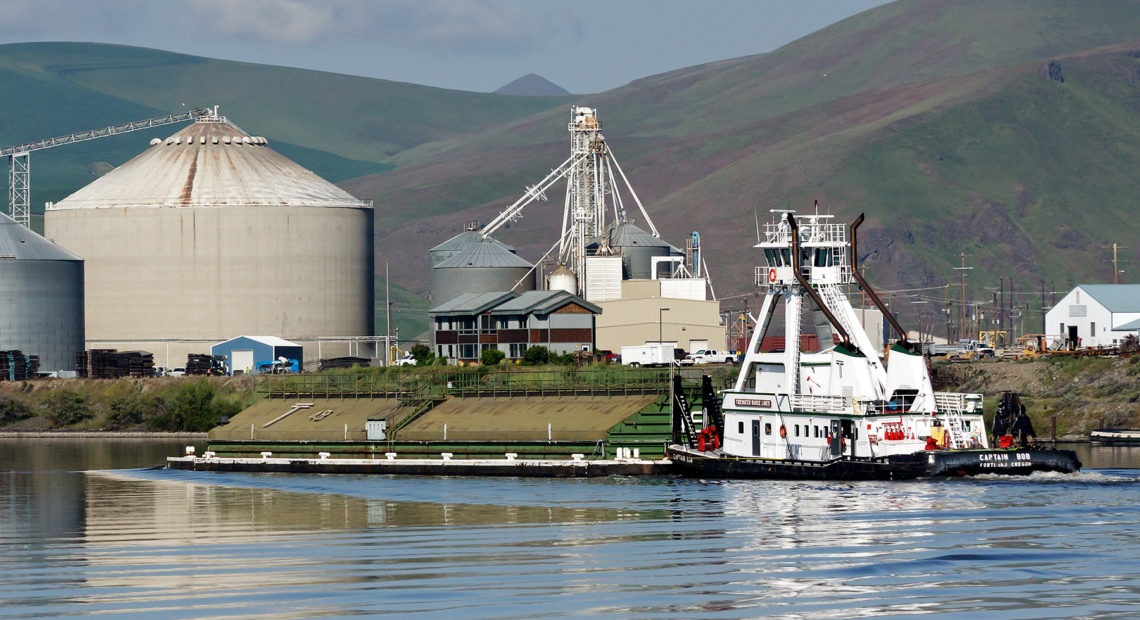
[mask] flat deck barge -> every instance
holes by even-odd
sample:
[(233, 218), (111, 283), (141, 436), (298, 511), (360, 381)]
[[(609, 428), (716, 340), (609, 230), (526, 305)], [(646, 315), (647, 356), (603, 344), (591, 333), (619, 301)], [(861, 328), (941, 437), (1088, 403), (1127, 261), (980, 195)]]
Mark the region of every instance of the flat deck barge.
[(670, 473), (671, 462), (667, 460), (645, 460), (635, 457), (606, 460), (567, 459), (521, 459), (515, 458), (485, 459), (452, 459), (446, 456), (432, 459), (411, 458), (359, 459), (335, 458), (236, 458), (188, 455), (183, 457), (169, 457), (166, 464), (169, 469), (218, 472), (348, 474), (380, 474), (403, 475), (542, 477), (555, 478), (596, 477), (619, 475), (660, 475)]

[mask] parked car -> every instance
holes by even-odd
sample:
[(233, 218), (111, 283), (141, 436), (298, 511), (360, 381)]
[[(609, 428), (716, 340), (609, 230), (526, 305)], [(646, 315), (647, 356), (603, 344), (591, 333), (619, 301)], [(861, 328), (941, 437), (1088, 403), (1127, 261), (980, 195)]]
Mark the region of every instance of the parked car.
[(393, 364), (397, 366), (412, 365), (416, 365), (417, 361), (413, 355), (409, 350), (400, 358), (396, 360)]
[(712, 349), (700, 349), (686, 357), (678, 362), (682, 365), (692, 365), (718, 363), (734, 364), (736, 360), (736, 356), (731, 352)]
[(173, 377), (181, 377), (185, 376), (186, 372), (184, 367), (178, 367), (170, 370), (166, 375)]
[(154, 377), (163, 377), (167, 375), (167, 369), (163, 366), (155, 366), (154, 369)]

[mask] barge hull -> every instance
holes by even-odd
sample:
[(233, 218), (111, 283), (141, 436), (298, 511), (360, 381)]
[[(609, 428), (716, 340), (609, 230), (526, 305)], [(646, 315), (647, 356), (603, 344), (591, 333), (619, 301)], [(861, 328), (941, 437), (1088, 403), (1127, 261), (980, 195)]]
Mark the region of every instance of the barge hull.
[(829, 480), (844, 481), (875, 480), (909, 480), (922, 478), (975, 476), (984, 474), (1025, 476), (1035, 472), (1073, 473), (1080, 470), (1081, 464), (1074, 451), (1065, 450), (984, 450), (934, 451), (872, 459), (839, 459), (827, 462), (797, 462), (772, 459), (756, 459), (725, 456), (716, 453), (700, 452), (686, 447), (674, 445), (667, 450), (676, 474), (717, 479)]
[(624, 460), (552, 460), (454, 459), (450, 460), (430, 459), (395, 459), (391, 460), (359, 459), (209, 458), (189, 457), (168, 457), (167, 469), (220, 472), (268, 473), (414, 475), (447, 476), (491, 476), (569, 478), (598, 477), (616, 475), (656, 475), (670, 473), (668, 461)]

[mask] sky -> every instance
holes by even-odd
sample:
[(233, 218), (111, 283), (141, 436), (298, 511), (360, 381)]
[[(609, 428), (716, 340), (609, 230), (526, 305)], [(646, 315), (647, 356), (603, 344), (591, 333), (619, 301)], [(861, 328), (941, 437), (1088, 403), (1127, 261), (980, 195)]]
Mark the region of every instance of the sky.
[(764, 53), (888, 0), (441, 0), (0, 0), (0, 43), (43, 41), (75, 41), (126, 44), (215, 58), (329, 71), (474, 92), (491, 92), (526, 74), (536, 73), (576, 95), (602, 92), (650, 75), (719, 60)]

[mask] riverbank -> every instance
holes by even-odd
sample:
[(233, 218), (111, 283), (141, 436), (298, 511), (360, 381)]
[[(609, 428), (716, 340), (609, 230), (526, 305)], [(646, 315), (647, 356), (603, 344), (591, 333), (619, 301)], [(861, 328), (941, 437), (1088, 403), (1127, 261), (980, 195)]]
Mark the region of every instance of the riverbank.
[(204, 441), (208, 438), (206, 432), (151, 432), (127, 431), (0, 431), (0, 439), (135, 439), (158, 440), (166, 439), (173, 440)]

